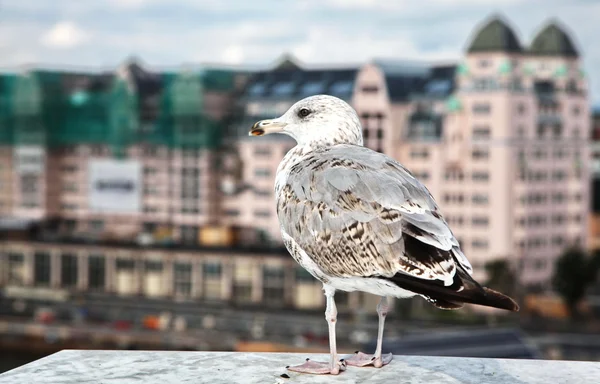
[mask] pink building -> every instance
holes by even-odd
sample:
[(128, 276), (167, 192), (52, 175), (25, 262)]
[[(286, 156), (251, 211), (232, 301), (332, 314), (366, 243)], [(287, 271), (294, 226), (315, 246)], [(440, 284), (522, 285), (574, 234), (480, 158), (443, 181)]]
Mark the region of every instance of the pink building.
[[(464, 59), (458, 65), (405, 62), (373, 61), (345, 75), (353, 94), (344, 96), (354, 107), (363, 121), (365, 145), (398, 159), (426, 184), (440, 205), (448, 221), (479, 275), (483, 274), (485, 262), (507, 258), (513, 262), (523, 283), (532, 288), (548, 289), (555, 258), (568, 246), (586, 246), (589, 191), (587, 133), (589, 129), (589, 98), (578, 51), (563, 27), (553, 23), (544, 26), (536, 35), (528, 47), (523, 47), (512, 28), (501, 18), (493, 18), (476, 29), (466, 50)], [(301, 90), (309, 88), (312, 94), (327, 93), (340, 69), (322, 69), (316, 74), (287, 61), (280, 67), (252, 78), (244, 100), (248, 113), (254, 119), (281, 114), (296, 100), (306, 96)], [(255, 194), (245, 192), (230, 203), (250, 210), (260, 206), (269, 220), (261, 220), (246, 214), (244, 221), (261, 226), (276, 240), (279, 236), (272, 193), (273, 175), (288, 143), (283, 141), (268, 142), (240, 139), (239, 154), (244, 165), (244, 182), (255, 185), (265, 193)], [(254, 173), (258, 170), (269, 176), (265, 179)]]

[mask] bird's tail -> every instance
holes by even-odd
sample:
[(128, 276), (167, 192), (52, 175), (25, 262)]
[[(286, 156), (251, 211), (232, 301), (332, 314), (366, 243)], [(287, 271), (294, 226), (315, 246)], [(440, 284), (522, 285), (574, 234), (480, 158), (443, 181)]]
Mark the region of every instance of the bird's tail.
[(518, 304), (510, 297), (501, 293), (478, 284), (473, 278), (460, 268), (458, 267), (454, 282), (451, 286), (446, 286), (429, 281), (421, 280), (405, 274), (397, 274), (390, 279), (401, 288), (414, 292), (424, 297), (435, 306), (444, 309), (457, 309), (462, 307), (464, 303), (468, 303), (507, 310), (515, 312), (519, 310)]

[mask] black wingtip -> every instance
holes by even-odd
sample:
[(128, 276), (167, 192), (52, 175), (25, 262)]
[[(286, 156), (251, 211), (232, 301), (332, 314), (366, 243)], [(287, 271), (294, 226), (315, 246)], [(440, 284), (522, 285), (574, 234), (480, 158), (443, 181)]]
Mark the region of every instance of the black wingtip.
[(496, 291), (486, 287), (484, 287), (484, 293), (483, 298), (478, 302), (473, 303), (476, 304), (507, 310), (514, 312), (518, 312), (520, 308), (518, 304), (514, 300), (508, 296)]

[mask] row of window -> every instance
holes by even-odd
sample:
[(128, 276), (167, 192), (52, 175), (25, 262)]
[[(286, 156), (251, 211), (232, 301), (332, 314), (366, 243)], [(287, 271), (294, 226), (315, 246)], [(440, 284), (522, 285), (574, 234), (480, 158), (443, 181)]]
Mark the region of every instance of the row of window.
[[(491, 113), (492, 109), (490, 103), (486, 102), (477, 102), (472, 105), (472, 113), (476, 115), (487, 115)], [(524, 103), (518, 103), (516, 110), (518, 115), (522, 116), (526, 114), (527, 109)], [(578, 106), (573, 106), (571, 109), (572, 116), (579, 116), (581, 113), (581, 108)], [(544, 108), (539, 111), (543, 113), (548, 112), (548, 110)]]
[[(271, 211), (267, 210), (255, 210), (253, 213), (255, 218), (267, 218), (271, 217)], [(232, 217), (236, 217), (240, 215), (240, 211), (237, 209), (225, 209), (223, 213), (227, 216)]]
[[(550, 155), (550, 151), (540, 148), (538, 148), (530, 152), (530, 157), (537, 159), (547, 159)], [(553, 157), (560, 159), (569, 158), (569, 152), (565, 149), (561, 148), (557, 148), (552, 151)], [(520, 161), (525, 161), (526, 157), (526, 153), (525, 150), (520, 150), (518, 154)], [(581, 158), (581, 153), (578, 149), (573, 152), (573, 156), (576, 160)]]
[[(543, 138), (550, 134), (556, 139), (565, 138), (563, 137), (564, 131), (564, 126), (559, 122), (555, 122), (549, 125), (545, 124), (537, 124), (537, 138)], [(472, 130), (472, 139), (476, 141), (489, 140), (492, 136), (491, 128), (486, 125), (475, 125)], [(524, 138), (526, 135), (526, 129), (522, 126), (518, 126), (516, 129), (516, 138)], [(581, 133), (581, 129), (578, 127), (574, 127), (571, 132), (571, 137), (576, 138), (582, 138)]]
[[(521, 204), (525, 205), (529, 205), (544, 204), (548, 202), (557, 203), (562, 203), (568, 200), (568, 193), (558, 192), (548, 194), (540, 192), (531, 192), (520, 197)], [(582, 199), (582, 194), (578, 192), (572, 195), (572, 200), (579, 203)]]
[[(518, 173), (518, 179), (522, 181), (528, 181), (533, 182), (550, 180), (555, 181), (563, 181), (568, 179), (569, 175), (566, 171), (562, 170), (555, 170), (551, 172), (541, 171), (526, 171), (525, 169), (521, 168)], [(576, 168), (575, 172), (573, 174), (574, 179), (580, 179), (583, 175), (581, 168)]]
[[(517, 242), (518, 247), (522, 249), (529, 249), (542, 248), (546, 247), (550, 245), (554, 247), (561, 246), (565, 246), (568, 242), (567, 236), (559, 235), (554, 235), (549, 238), (540, 236), (530, 237), (526, 239), (522, 239)], [(575, 245), (581, 245), (582, 241), (581, 237), (577, 236), (573, 241)]]
[[(490, 223), (489, 217), (485, 216), (479, 216), (473, 216), (471, 219), (471, 225), (477, 227), (488, 227)], [(449, 215), (445, 218), (449, 225), (460, 226), (464, 225), (465, 221), (464, 217), (461, 215)]]
[[(527, 217), (522, 217), (516, 221), (522, 227), (533, 227), (544, 226), (550, 223), (553, 225), (559, 225), (565, 223), (569, 217), (569, 216), (562, 214), (556, 214), (549, 217), (542, 215), (534, 215)], [(575, 214), (571, 216), (572, 222), (577, 223), (581, 223), (583, 219), (581, 214)]]
[[(263, 266), (260, 271), (262, 276), (263, 300), (268, 301), (272, 299), (282, 301), (284, 296), (285, 282), (285, 271), (283, 267)], [(197, 272), (202, 275), (203, 294), (205, 298), (221, 298), (223, 271), (223, 265), (218, 262), (206, 262), (201, 264), (201, 269)], [(95, 290), (107, 288), (107, 260), (102, 254), (87, 256), (87, 278), (89, 289)], [(191, 296), (194, 270), (191, 262), (174, 262), (172, 266), (173, 291), (175, 295)], [(81, 278), (79, 264), (80, 260), (77, 255), (66, 253), (60, 255), (59, 285), (66, 288), (75, 287)], [(33, 278), (35, 286), (50, 286), (51, 282), (52, 258), (48, 252), (35, 252), (33, 262)], [(233, 265), (234, 278), (231, 282), (233, 290), (233, 299), (249, 299), (247, 288), (251, 289), (253, 271), (246, 265)], [(136, 267), (140, 268), (146, 273), (165, 273), (165, 264), (161, 261), (135, 261), (131, 259), (120, 258), (115, 261), (115, 270), (134, 272)], [(21, 285), (25, 283), (24, 255), (20, 253), (9, 253), (7, 256), (8, 284)], [(315, 279), (303, 268), (296, 267), (293, 274), (296, 283), (316, 283)], [(235, 293), (238, 289), (243, 292)]]

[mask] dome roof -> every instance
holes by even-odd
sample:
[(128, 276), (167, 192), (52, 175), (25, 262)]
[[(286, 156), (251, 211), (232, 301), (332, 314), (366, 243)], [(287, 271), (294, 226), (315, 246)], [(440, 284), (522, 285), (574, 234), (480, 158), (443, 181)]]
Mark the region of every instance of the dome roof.
[(551, 22), (546, 26), (536, 35), (531, 44), (528, 52), (533, 55), (542, 56), (578, 57), (579, 54), (568, 34), (555, 22)]
[(499, 17), (494, 17), (481, 28), (479, 30), (471, 42), (469, 47), (467, 50), (468, 53), (489, 52), (521, 53), (523, 50), (520, 43), (513, 30)]

